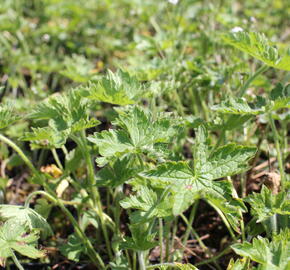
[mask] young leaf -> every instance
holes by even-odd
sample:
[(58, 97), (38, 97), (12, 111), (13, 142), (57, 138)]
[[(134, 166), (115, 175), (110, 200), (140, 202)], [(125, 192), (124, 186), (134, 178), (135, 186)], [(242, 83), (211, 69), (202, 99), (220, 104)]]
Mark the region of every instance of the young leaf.
[(126, 198), (120, 202), (121, 206), (126, 209), (131, 208), (141, 210), (133, 213), (130, 218), (133, 223), (138, 223), (145, 222), (155, 217), (166, 217), (171, 215), (172, 203), (167, 197), (164, 201), (157, 193), (145, 186), (142, 186), (136, 195), (131, 195), (130, 197)]
[(49, 225), (45, 219), (40, 215), (36, 212), (30, 208), (22, 207), (24, 206), (10, 205), (0, 205), (0, 220), (4, 221), (7, 220), (12, 220), (17, 223), (27, 227), (31, 230), (35, 229), (39, 229), (42, 233), (44, 237), (46, 237), (52, 234), (52, 231)]
[(46, 140), (47, 145), (57, 148), (64, 144), (68, 136), (73, 133), (98, 125), (100, 121), (90, 118), (88, 112), (88, 103), (77, 92), (77, 90), (73, 90), (65, 94), (58, 94), (50, 97), (46, 100), (38, 105), (32, 112), (29, 117), (33, 119), (44, 120), (48, 120), (48, 127), (38, 129), (34, 129), (32, 133), (26, 133), (23, 140), (40, 141)]
[(15, 221), (11, 219), (5, 222), (0, 228), (0, 260), (4, 260), (12, 256), (15, 250), (22, 255), (34, 259), (39, 258), (44, 256), (44, 252), (41, 251), (35, 248), (35, 243), (39, 237), (37, 232), (27, 232), (27, 227), (22, 224)]
[(226, 270), (253, 270), (255, 269), (250, 266), (248, 266), (248, 264), (246, 260), (246, 258), (244, 259), (239, 259), (235, 261), (232, 258), (230, 261), (228, 266)]
[(278, 84), (270, 93), (270, 97), (271, 101), (268, 107), (270, 107), (268, 109), (272, 111), (276, 111), (280, 109), (287, 108), (289, 109), (290, 107), (290, 84), (289, 84), (284, 87), (283, 86), (282, 84)]
[(215, 105), (211, 107), (214, 110), (220, 113), (230, 114), (245, 115), (257, 115), (265, 112), (265, 108), (250, 107), (250, 105), (244, 99), (240, 98), (234, 99), (236, 98), (230, 97), (227, 101), (222, 101), (219, 105)]
[(242, 256), (247, 257), (261, 265), (259, 269), (268, 270), (288, 270), (290, 266), (290, 259), (289, 255), (290, 247), (290, 230), (288, 229), (283, 231), (279, 234), (274, 236), (272, 242), (265, 238), (260, 237), (254, 238), (252, 243), (245, 242), (242, 244), (236, 244), (232, 245), (232, 249), (238, 254)]
[(12, 107), (7, 104), (0, 106), (0, 129), (6, 128), (7, 127), (16, 121), (19, 120), (19, 116), (15, 115), (11, 108)]
[(154, 232), (153, 234), (149, 232), (148, 228), (144, 223), (141, 227), (139, 223), (135, 225), (131, 225), (129, 226), (132, 236), (133, 237), (125, 237), (125, 241), (121, 243), (120, 247), (123, 249), (132, 249), (136, 251), (148, 250), (158, 245), (158, 242), (155, 242), (154, 239), (156, 234)]
[(60, 246), (60, 251), (64, 256), (70, 260), (78, 262), (80, 257), (82, 253), (86, 253), (86, 250), (83, 244), (83, 242), (76, 234), (72, 234), (70, 235), (69, 235), (67, 243)]
[(129, 166), (129, 164), (130, 158), (125, 156), (121, 159), (117, 159), (113, 164), (112, 166), (110, 165), (109, 164), (100, 170), (97, 175), (97, 185), (100, 186), (107, 186), (115, 188), (121, 185), (127, 181), (131, 178), (137, 173), (136, 170)]
[(26, 141), (31, 141), (31, 147), (32, 149), (43, 148), (59, 148), (63, 145), (64, 145), (69, 134), (67, 131), (58, 132), (53, 129), (50, 127), (46, 127), (42, 128), (32, 128), (32, 132), (25, 132), (24, 134), (21, 138), (21, 140)]
[(244, 200), (250, 204), (251, 206), (251, 210), (252, 216), (257, 217), (257, 222), (261, 222), (267, 219), (275, 214), (286, 215), (290, 215), (290, 202), (287, 198), (287, 194), (285, 192), (281, 192), (276, 195), (272, 194), (271, 190), (269, 189), (265, 186), (263, 186), (260, 193), (254, 193), (246, 198)]
[(144, 89), (143, 87), (136, 77), (130, 76), (129, 73), (119, 70), (115, 73), (109, 70), (106, 77), (104, 77), (98, 81), (91, 81), (87, 87), (81, 89), (81, 95), (89, 99), (105, 102), (118, 105), (124, 105), (133, 104), (144, 95)]
[(255, 58), (263, 62), (269, 66), (279, 69), (290, 71), (290, 50), (287, 50), (285, 54), (281, 56), (276, 48), (270, 44), (269, 40), (262, 34), (255, 32), (238, 31), (238, 32), (228, 34), (223, 37), (223, 40), (227, 43), (235, 47), (240, 50), (249, 54)]
[(155, 120), (150, 112), (144, 110), (136, 106), (128, 107), (122, 110), (118, 110), (119, 115), (114, 123), (123, 129), (104, 131), (100, 133), (96, 133), (88, 138), (92, 142), (96, 144), (99, 148), (99, 152), (104, 158), (109, 159), (115, 157), (119, 157), (129, 152), (132, 154), (141, 153), (155, 152), (159, 150), (157, 146), (160, 144), (168, 143), (173, 136), (178, 130), (178, 123), (176, 123), (175, 119), (171, 119), (166, 115), (161, 115)]

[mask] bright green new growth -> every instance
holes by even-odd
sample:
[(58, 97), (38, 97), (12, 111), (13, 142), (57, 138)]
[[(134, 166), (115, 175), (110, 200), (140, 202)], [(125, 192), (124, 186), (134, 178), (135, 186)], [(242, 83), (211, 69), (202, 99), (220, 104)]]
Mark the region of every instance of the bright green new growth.
[(80, 89), (83, 96), (89, 99), (119, 105), (123, 105), (134, 104), (138, 100), (144, 95), (144, 88), (142, 84), (138, 80), (135, 76), (130, 76), (130, 74), (121, 70), (119, 70), (115, 73), (109, 70), (106, 77), (102, 77), (101, 79), (97, 80), (93, 80), (89, 83), (87, 87)]
[(245, 200), (247, 202), (251, 205), (251, 210), (252, 216), (256, 217), (257, 218), (257, 222), (261, 222), (276, 214), (285, 215), (290, 215), (290, 202), (288, 198), (287, 200), (287, 194), (284, 192), (280, 192), (276, 195), (273, 195), (270, 189), (269, 189), (265, 186), (263, 186), (261, 192), (259, 193), (252, 193), (254, 194), (248, 196)]
[(31, 119), (40, 120), (48, 120), (48, 127), (36, 128), (32, 129), (32, 132), (26, 132), (22, 139), (27, 141), (32, 141), (32, 146), (37, 147), (59, 148), (65, 143), (68, 137), (72, 134), (86, 129), (98, 125), (99, 121), (89, 116), (88, 111), (88, 102), (80, 96), (77, 90), (73, 90), (68, 93), (61, 95), (57, 94), (50, 97), (45, 101), (39, 104), (32, 112), (29, 116)]
[(115, 121), (114, 124), (122, 128), (122, 129), (103, 131), (100, 133), (96, 133), (88, 138), (92, 142), (98, 146), (99, 152), (103, 157), (103, 162), (113, 158), (119, 157), (127, 153), (132, 154), (149, 153), (157, 155), (160, 155), (160, 146), (169, 142), (172, 137), (178, 130), (178, 125), (174, 119), (167, 117), (170, 115), (163, 114), (155, 120), (150, 112), (137, 106), (131, 106), (133, 107), (128, 107), (122, 110), (118, 109), (118, 117)]
[(279, 53), (277, 48), (271, 45), (271, 44), (264, 34), (256, 33), (258, 32), (252, 32), (240, 31), (235, 33), (231, 33), (223, 36), (223, 40), (230, 45), (235, 47), (240, 50), (249, 54), (255, 58), (263, 62), (267, 65), (276, 68), (284, 70), (290, 71), (290, 50), (288, 49), (286, 53), (282, 57)]
[(249, 104), (246, 100), (242, 98), (238, 98), (230, 97), (226, 100), (217, 105), (212, 106), (211, 108), (219, 113), (228, 114), (248, 116), (253, 116), (266, 113), (277, 111), (281, 109), (285, 109), (290, 108), (290, 88), (289, 84), (285, 86), (281, 84), (277, 84), (275, 88), (269, 93), (269, 97), (268, 99), (258, 96), (256, 101)]
[(132, 237), (125, 237), (125, 241), (121, 243), (121, 247), (124, 249), (132, 249), (138, 251), (148, 250), (158, 245), (158, 242), (155, 242), (154, 240), (156, 233), (150, 233), (150, 232), (147, 225), (146, 227), (146, 224), (142, 224), (140, 227), (140, 224), (129, 225), (130, 232), (131, 230)]
[(260, 108), (254, 104), (251, 104), (254, 106), (250, 106), (245, 99), (241, 98), (237, 98), (231, 97), (229, 99), (221, 102), (220, 104), (212, 106), (211, 108), (216, 111), (220, 113), (228, 114), (243, 115), (257, 115), (263, 113), (264, 113), (264, 108)]
[(167, 217), (172, 215), (172, 198), (162, 199), (161, 194), (158, 194), (152, 190), (143, 185), (137, 193), (137, 195), (133, 195), (121, 201), (120, 204), (123, 208), (127, 209), (130, 208), (137, 209), (140, 211), (136, 211), (131, 214), (130, 219), (133, 223), (141, 223), (146, 222), (153, 218), (158, 217)]
[(0, 106), (0, 129), (6, 128), (7, 127), (12, 124), (16, 121), (19, 120), (19, 116), (15, 115), (9, 104), (5, 104)]
[(234, 251), (241, 256), (247, 257), (256, 262), (260, 264), (258, 268), (260, 270), (288, 270), (290, 266), (290, 259), (289, 255), (290, 251), (290, 233), (289, 228), (279, 234), (274, 236), (271, 242), (267, 239), (262, 237), (254, 238), (252, 243), (246, 242), (242, 244), (237, 244), (231, 245)]

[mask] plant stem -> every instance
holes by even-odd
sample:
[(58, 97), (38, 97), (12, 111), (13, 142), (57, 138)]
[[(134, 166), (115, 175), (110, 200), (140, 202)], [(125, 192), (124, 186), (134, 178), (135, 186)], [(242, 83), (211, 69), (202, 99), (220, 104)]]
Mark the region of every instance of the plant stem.
[(98, 190), (95, 185), (95, 178), (94, 169), (92, 161), (88, 147), (86, 137), (84, 129), (81, 133), (81, 145), (79, 146), (83, 147), (83, 154), (87, 164), (88, 174), (91, 192), (92, 192), (93, 200), (94, 205), (99, 209), (99, 214), (100, 218), (101, 228), (103, 232), (105, 240), (106, 246), (110, 260), (114, 259), (113, 258), (113, 255), (111, 249), (111, 245), (109, 240), (108, 233), (104, 218), (101, 200), (100, 201), (100, 196)]
[(234, 241), (236, 241), (236, 238), (234, 233), (228, 221), (222, 211), (212, 203), (208, 201), (207, 201), (218, 213), (223, 221), (225, 225), (230, 233), (230, 234)]
[[(56, 196), (54, 192), (50, 187), (44, 180), (38, 170), (37, 170), (29, 159), (19, 147), (13, 142), (11, 140), (0, 134), (0, 140), (7, 144), (15, 150), (30, 169), (37, 177), (41, 182), (41, 183), (50, 194), (49, 198), (53, 198), (53, 200), (61, 209), (68, 218), (72, 224), (77, 234), (83, 242), (87, 249), (88, 253), (88, 255), (93, 262), (96, 266), (100, 266), (102, 270), (104, 267), (104, 263), (99, 255), (95, 250), (93, 246), (90, 241), (85, 234), (81, 229), (79, 225), (75, 219), (72, 215), (67, 209), (61, 200)], [(31, 196), (27, 202), (26, 203), (26, 207), (28, 205), (31, 198)]]
[(85, 159), (87, 165), (88, 175), (89, 182), (94, 204), (97, 205), (97, 201), (101, 200), (100, 199), (100, 196), (96, 187), (95, 186), (95, 180), (94, 169), (92, 161), (88, 147), (86, 142), (86, 138), (85, 131), (82, 131), (81, 134), (81, 139), (80, 146), (83, 150), (83, 155)]
[(57, 203), (57, 200), (52, 196), (46, 192), (44, 191), (37, 191), (30, 193), (26, 199), (25, 202), (24, 206), (25, 208), (29, 208), (30, 204), (30, 202), (34, 196), (38, 195), (42, 195), (48, 198), (51, 202), (56, 203)]
[(62, 170), (63, 170), (63, 167), (60, 161), (57, 153), (55, 148), (54, 147), (51, 151), (54, 158), (58, 167)]
[(165, 256), (165, 260), (167, 261), (169, 260), (170, 246), (170, 232), (171, 222), (166, 222), (165, 229), (166, 227), (166, 231), (167, 233), (165, 237), (166, 239), (166, 245)]
[(277, 232), (277, 214), (272, 215), (269, 219), (270, 227), (271, 227), (272, 235), (275, 235)]
[(279, 135), (272, 116), (271, 112), (269, 112), (268, 115), (269, 120), (271, 128), (274, 134), (274, 138), (275, 146), (277, 153), (277, 157), (278, 163), (281, 179), (281, 189), (283, 190), (285, 186), (285, 178), (283, 162), (282, 154), (280, 146), (279, 137)]
[(198, 200), (192, 207), (189, 218), (186, 231), (184, 237), (183, 242), (183, 246), (186, 246), (188, 238), (189, 238), (190, 232), (192, 228), (192, 225), (195, 215), (198, 204)]
[(137, 268), (136, 252), (134, 250), (133, 252), (133, 256), (132, 254), (133, 260), (133, 270), (136, 270)]
[(15, 264), (19, 270), (24, 270), (24, 269), (18, 260), (14, 252), (12, 250), (11, 255), (13, 260)]
[(138, 255), (139, 267), (140, 270), (146, 270), (146, 267), (144, 255), (144, 251), (138, 251)]
[(160, 253), (160, 263), (163, 263), (163, 223), (162, 218), (159, 218), (159, 237)]
[(203, 260), (203, 261), (196, 264), (194, 265), (197, 266), (198, 266), (211, 263), (215, 261), (221, 257), (228, 252), (231, 248), (229, 245), (227, 248), (226, 248), (217, 255), (209, 259), (205, 260)]
[(262, 65), (255, 73), (251, 75), (243, 85), (238, 93), (238, 97), (242, 97), (245, 93), (249, 86), (256, 78), (257, 77), (264, 72), (270, 68), (266, 65)]
[(44, 182), (43, 178), (40, 175), (40, 174), (29, 159), (19, 147), (12, 141), (6, 137), (1, 134), (0, 135), (0, 140), (7, 144), (8, 145), (16, 151), (21, 158), (34, 174), (39, 177), (39, 179), (41, 182), (42, 185)]

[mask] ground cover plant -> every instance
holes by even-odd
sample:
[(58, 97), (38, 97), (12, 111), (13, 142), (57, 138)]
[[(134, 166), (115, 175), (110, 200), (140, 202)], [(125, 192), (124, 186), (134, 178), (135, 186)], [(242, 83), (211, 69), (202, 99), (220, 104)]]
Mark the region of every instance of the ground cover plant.
[(289, 16), (290, 4), (286, 1), (208, 1), (190, 0), (138, 1), (82, 0), (24, 1), (4, 0), (0, 7), (0, 165), (0, 267), (7, 269), (102, 269), (123, 270), (167, 269), (290, 270), (289, 134), (290, 78)]

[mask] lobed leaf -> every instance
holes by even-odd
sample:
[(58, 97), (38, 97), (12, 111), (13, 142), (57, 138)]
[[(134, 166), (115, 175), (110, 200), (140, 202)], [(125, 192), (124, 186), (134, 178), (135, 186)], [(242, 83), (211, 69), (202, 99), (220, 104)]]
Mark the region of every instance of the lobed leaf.
[(255, 155), (256, 151), (256, 147), (250, 147), (237, 145), (232, 143), (221, 147), (214, 151), (203, 165), (199, 172), (199, 177), (211, 180), (213, 180), (228, 176), (230, 176), (246, 171), (248, 168), (247, 162)]
[(221, 102), (220, 104), (212, 106), (211, 108), (216, 111), (220, 113), (230, 114), (241, 115), (256, 115), (261, 114), (265, 112), (265, 108), (251, 107), (244, 99), (240, 98), (234, 99), (236, 98), (230, 97), (229, 99)]
[(269, 66), (279, 69), (290, 71), (290, 50), (287, 50), (285, 54), (281, 56), (276, 48), (270, 44), (269, 40), (262, 34), (255, 32), (238, 31), (238, 32), (228, 34), (223, 36), (223, 40), (228, 44), (233, 46), (240, 50), (249, 54), (255, 58), (263, 62)]
[(52, 231), (49, 225), (45, 219), (40, 215), (36, 212), (30, 208), (22, 207), (24, 206), (10, 205), (2, 205), (4, 204), (0, 205), (0, 220), (4, 221), (8, 220), (12, 220), (17, 223), (27, 227), (31, 230), (35, 229), (39, 229), (42, 233), (44, 237), (46, 237), (52, 234)]
[(143, 87), (136, 77), (128, 75), (130, 74), (119, 69), (115, 74), (109, 70), (106, 76), (97, 81), (91, 81), (87, 87), (81, 89), (81, 95), (89, 99), (100, 101), (118, 105), (124, 105), (133, 104), (144, 95), (144, 89)]
[(21, 118), (15, 114), (12, 109), (10, 105), (6, 104), (0, 106), (0, 129), (6, 128), (7, 127), (15, 122)]
[(254, 261), (258, 263), (263, 267), (258, 269), (269, 270), (288, 270), (290, 265), (290, 259), (289, 255), (290, 249), (290, 233), (289, 229), (285, 229), (287, 230), (281, 232), (278, 235), (274, 236), (272, 242), (265, 238), (258, 236), (258, 238), (254, 238), (252, 243), (246, 242), (240, 244), (236, 244), (232, 245), (232, 249), (238, 254), (245, 257), (249, 258)]
[(248, 195), (244, 200), (250, 204), (251, 206), (251, 212), (253, 216), (257, 218), (257, 222), (261, 222), (267, 219), (275, 214), (286, 215), (290, 215), (290, 202), (287, 198), (287, 194), (284, 192), (280, 192), (276, 195), (272, 194), (271, 190), (269, 189), (265, 186), (263, 186), (260, 193), (253, 193), (252, 195)]
[(115, 157), (120, 157), (127, 153), (135, 154), (140, 153), (154, 153), (160, 151), (159, 145), (162, 144), (168, 143), (173, 136), (179, 129), (175, 119), (171, 119), (166, 115), (161, 115), (155, 120), (150, 112), (144, 110), (137, 106), (131, 106), (133, 107), (128, 107), (122, 110), (118, 110), (118, 117), (114, 123), (123, 129), (103, 131), (100, 133), (96, 133), (87, 139), (98, 146), (100, 154), (106, 159), (105, 161)]
[(27, 232), (27, 227), (20, 223), (19, 223), (12, 219), (10, 219), (3, 224), (0, 228), (0, 259), (4, 260), (12, 256), (15, 251), (19, 253), (24, 256), (34, 259), (40, 258), (44, 256), (44, 252), (40, 251), (35, 247), (35, 243), (39, 237), (37, 232)]

